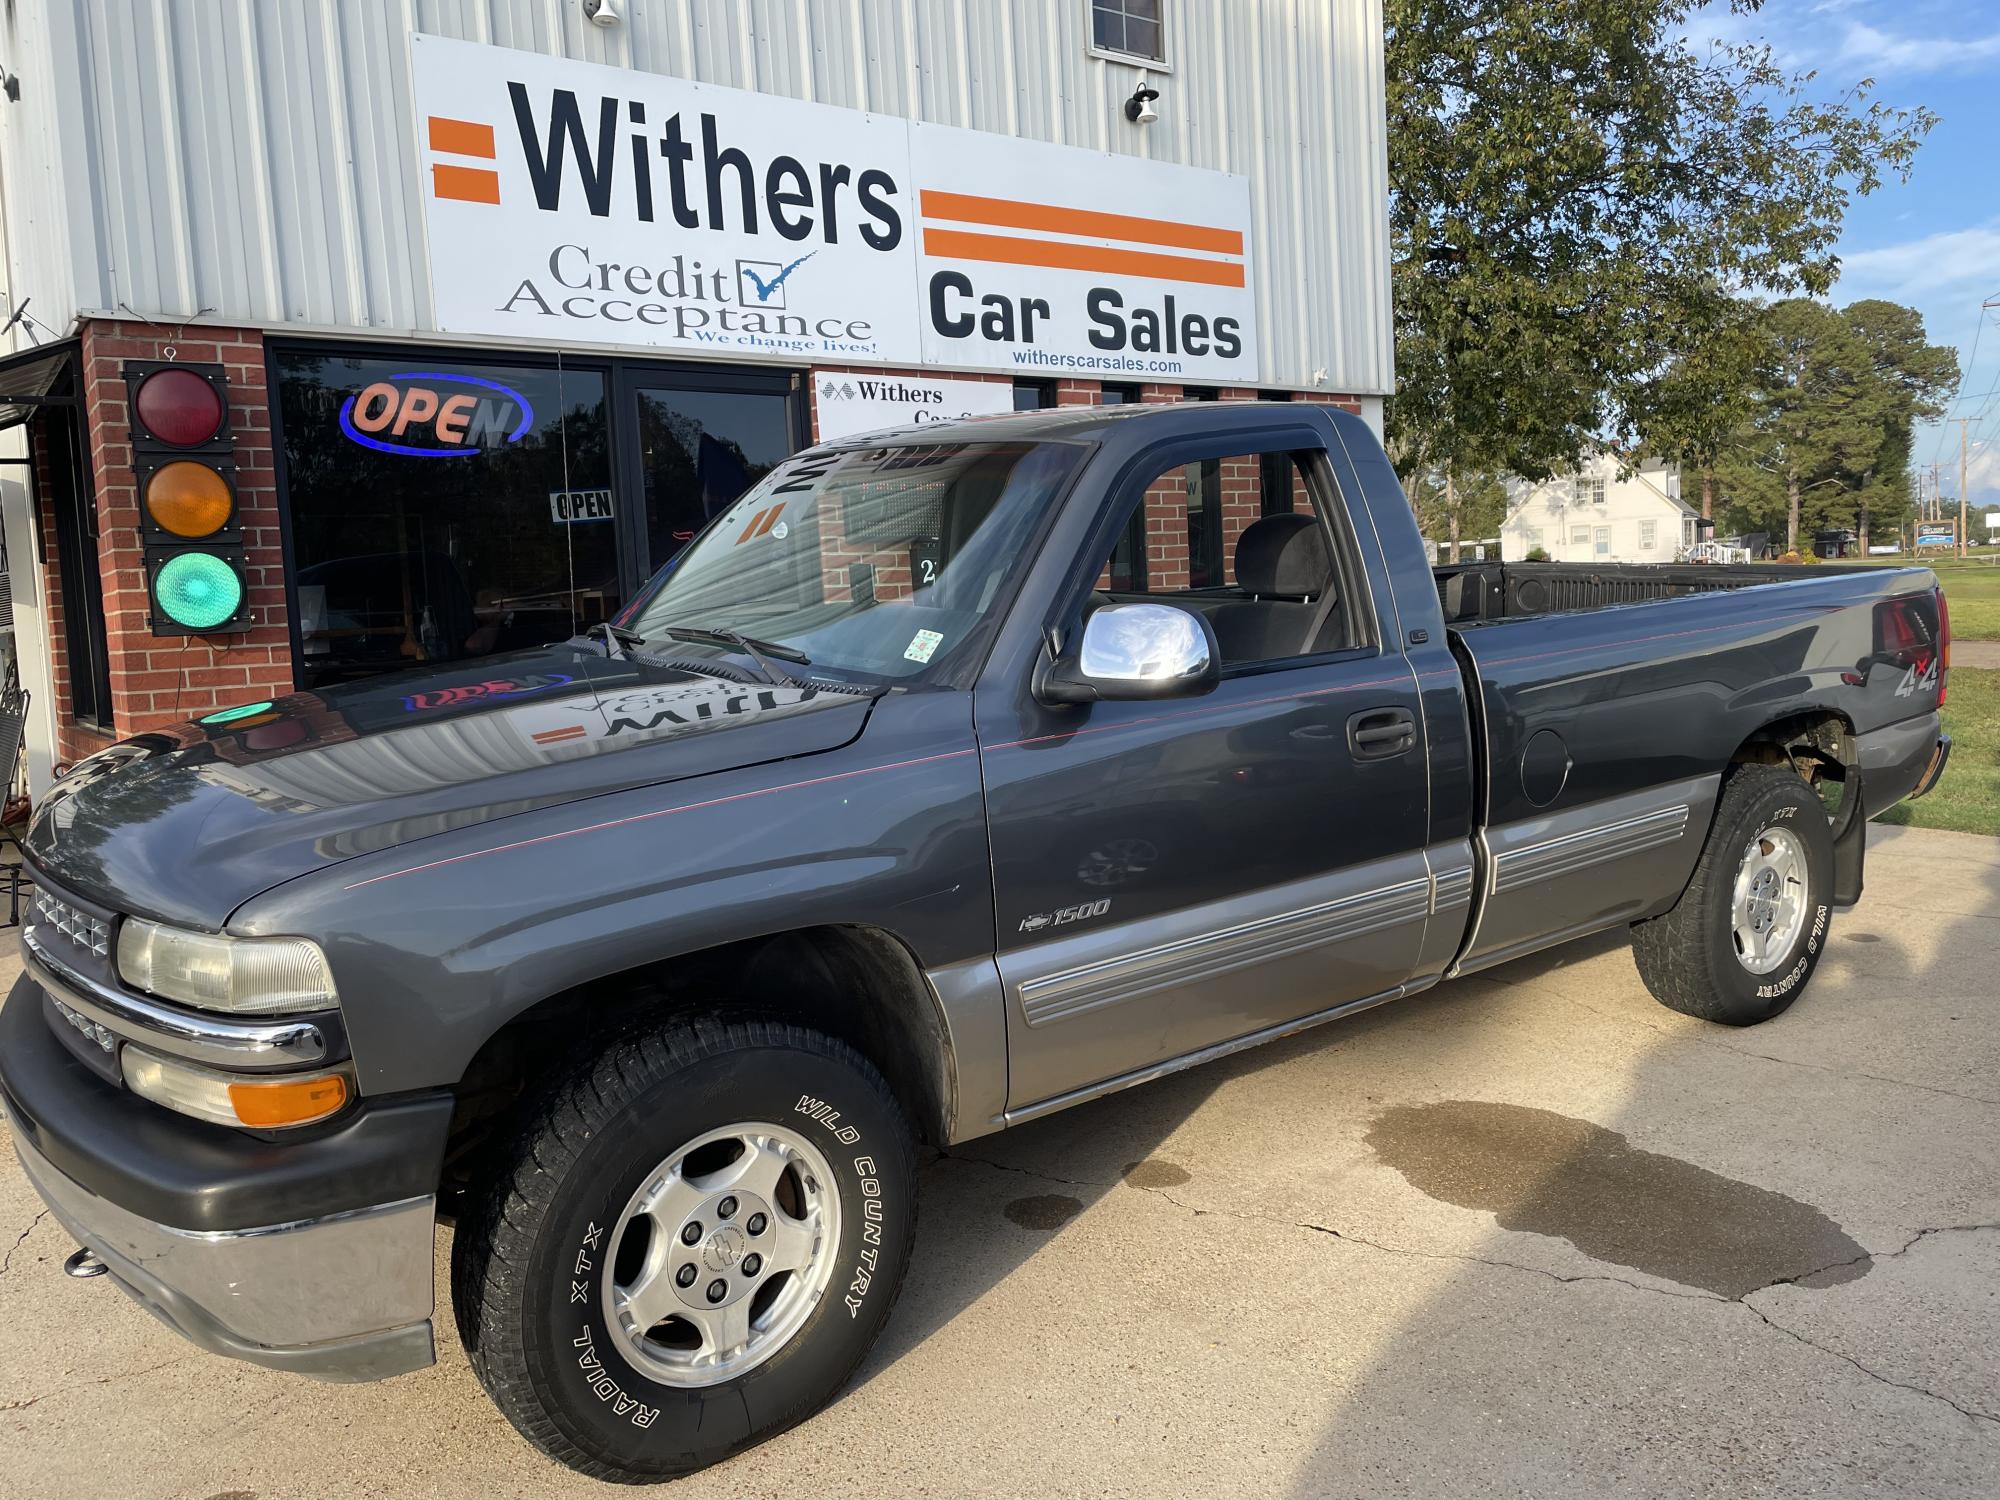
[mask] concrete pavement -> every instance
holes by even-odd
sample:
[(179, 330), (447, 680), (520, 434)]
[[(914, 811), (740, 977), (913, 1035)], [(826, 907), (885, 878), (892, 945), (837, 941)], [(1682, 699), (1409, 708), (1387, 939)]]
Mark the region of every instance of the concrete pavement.
[[(1673, 1015), (1645, 995), (1621, 937), (1560, 950), (964, 1148), (926, 1169), (917, 1264), (883, 1344), (837, 1403), (803, 1427), (675, 1490), (686, 1497), (961, 1495), (1992, 1495), (2000, 1492), (2000, 952), (2000, 841), (1920, 830), (1876, 829), (1865, 901), (1840, 918), (1809, 996), (1774, 1024), (1733, 1032)], [(0, 1491), (11, 1497), (559, 1496), (600, 1489), (540, 1459), (493, 1413), (448, 1334), (439, 1367), (378, 1386), (326, 1387), (196, 1354), (102, 1282), (70, 1283), (58, 1271), (71, 1244), (44, 1218), (9, 1155), (0, 1179)]]

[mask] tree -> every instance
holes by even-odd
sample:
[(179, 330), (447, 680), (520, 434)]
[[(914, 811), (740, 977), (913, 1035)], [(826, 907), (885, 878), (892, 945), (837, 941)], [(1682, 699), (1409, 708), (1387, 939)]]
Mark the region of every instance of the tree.
[(1810, 74), (1786, 73), (1763, 45), (1686, 41), (1696, 5), (1684, 0), (1387, 0), (1387, 84), (1391, 246), (1398, 389), (1388, 413), (1392, 451), (1405, 475), (1432, 468), (1545, 477), (1601, 436), (1630, 437), (1673, 354), (1703, 349), (1731, 315), (1726, 286), (1823, 293), (1836, 276), (1833, 248), (1850, 194), (1872, 191), (1886, 174), (1904, 175), (1934, 116), (1872, 103), (1868, 82), (1826, 101)]
[(1843, 310), (1842, 317), (1868, 348), (1875, 372), (1889, 392), (1882, 444), (1872, 467), (1860, 475), (1856, 493), (1861, 543), (1867, 544), (1871, 522), (1879, 519), (1899, 527), (1914, 514), (1914, 487), (1910, 466), (1915, 422), (1941, 418), (1960, 378), (1956, 348), (1928, 344), (1921, 315), (1913, 308), (1877, 299), (1858, 301)]
[(1717, 464), (1736, 520), (1748, 529), (1785, 530), (1788, 550), (1797, 550), (1802, 527), (1859, 528), (1863, 537), (1878, 514), (1902, 521), (1910, 504), (1909, 459), (1914, 419), (1937, 412), (1957, 379), (1956, 351), (1925, 343), (1921, 317), (1912, 309), (1880, 301), (1859, 302), (1840, 312), (1812, 299), (1789, 299), (1768, 309), (1760, 318), (1769, 353), (1761, 378), (1749, 394), (1748, 413), (1725, 445)]
[(1497, 535), (1508, 511), (1506, 488), (1499, 478), (1491, 474), (1454, 474), (1448, 471), (1426, 471), (1414, 476), (1408, 493), (1424, 537), (1449, 543), (1451, 562), (1460, 562), (1463, 541)]
[(1762, 306), (1746, 299), (1729, 299), (1728, 304), (1699, 321), (1709, 326), (1691, 331), (1685, 343), (1654, 376), (1637, 387), (1634, 418), (1646, 451), (1679, 464), (1685, 477), (1698, 479), (1701, 516), (1713, 517), (1719, 468), (1728, 446), (1751, 414), (1755, 391), (1765, 382), (1775, 353)]

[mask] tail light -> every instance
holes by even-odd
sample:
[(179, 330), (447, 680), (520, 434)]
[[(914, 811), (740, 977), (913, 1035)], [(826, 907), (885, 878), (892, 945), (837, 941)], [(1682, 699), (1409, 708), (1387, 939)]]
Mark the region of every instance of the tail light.
[(1949, 619), (1948, 603), (1943, 586), (1939, 584), (1934, 590), (1938, 619), (1938, 703), (1941, 708), (1945, 702), (1950, 659), (1951, 633)]
[(1913, 595), (1881, 601), (1874, 606), (1874, 660), (1902, 669), (1905, 675), (1896, 692), (1904, 697), (1929, 687), (1934, 681), (1939, 689), (1939, 703), (1943, 701), (1944, 668), (1948, 659), (1942, 590), (1935, 590), (1930, 601), (1939, 612), (1935, 621), (1924, 610), (1925, 596)]

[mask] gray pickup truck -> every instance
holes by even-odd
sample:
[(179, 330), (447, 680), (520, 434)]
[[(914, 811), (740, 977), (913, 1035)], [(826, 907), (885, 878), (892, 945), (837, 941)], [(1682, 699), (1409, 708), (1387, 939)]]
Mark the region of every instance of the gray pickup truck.
[[(36, 894), (22, 940), (26, 972), (0, 1014), (0, 1086), (26, 1172), (80, 1246), (68, 1269), (109, 1277), (187, 1337), (216, 1352), (334, 1380), (392, 1376), (433, 1360), (433, 1224), (453, 1223), (451, 1304), (478, 1378), (530, 1442), (588, 1475), (642, 1481), (694, 1470), (805, 1418), (842, 1386), (884, 1326), (912, 1253), (918, 1150), (945, 1147), (1598, 930), (1631, 924), (1640, 973), (1665, 1005), (1727, 1025), (1760, 1023), (1796, 1002), (1824, 951), (1832, 911), (1859, 898), (1868, 817), (1928, 789), (1942, 771), (1949, 627), (1927, 569), (1432, 566), (1395, 475), (1365, 423), (1319, 405), (1239, 402), (1053, 411), (903, 430), (799, 453), (727, 508), (619, 616), (560, 646), (235, 708), (127, 740), (77, 765), (41, 803), (25, 843)], [(1227, 559), (1196, 577), (1176, 528), (1222, 527)]]

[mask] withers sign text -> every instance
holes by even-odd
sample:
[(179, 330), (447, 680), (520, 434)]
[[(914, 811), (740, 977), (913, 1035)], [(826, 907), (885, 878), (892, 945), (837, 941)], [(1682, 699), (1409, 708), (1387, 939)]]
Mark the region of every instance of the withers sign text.
[(639, 344), (721, 356), (985, 367), (1030, 377), (1070, 371), (1119, 380), (1171, 377), (1252, 382), (1257, 376), (1245, 178), (894, 118), (420, 34), (411, 40), (436, 322), (440, 329), (547, 341)]

